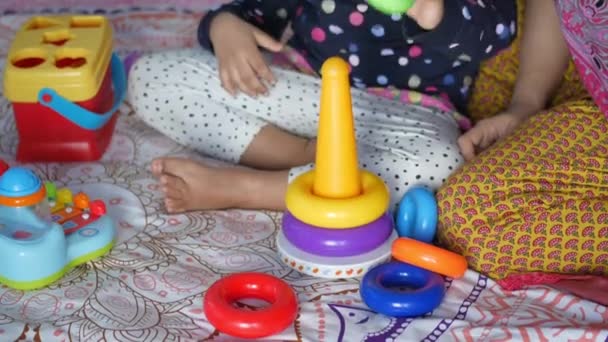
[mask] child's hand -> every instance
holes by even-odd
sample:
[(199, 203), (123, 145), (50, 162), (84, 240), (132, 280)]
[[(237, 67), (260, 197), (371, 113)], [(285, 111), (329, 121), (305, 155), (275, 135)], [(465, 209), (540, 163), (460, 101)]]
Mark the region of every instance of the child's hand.
[(431, 30), (438, 26), (441, 21), (442, 21), (444, 13), (444, 0), (416, 0), (411, 8), (407, 11), (407, 15), (417, 22), (420, 27), (426, 30)]
[(501, 139), (513, 132), (517, 127), (531, 115), (536, 114), (537, 110), (530, 107), (520, 107), (512, 106), (508, 110), (490, 118), (484, 119), (478, 122), (474, 127), (464, 134), (458, 140), (458, 144), (461, 152), (466, 161), (473, 159), (477, 153), (482, 151)]
[(283, 48), (282, 44), (264, 32), (233, 15), (229, 13), (222, 13), (212, 20), (210, 31), (210, 36), (219, 65), (219, 72), (222, 85), (232, 96), (241, 91), (252, 97), (267, 93), (268, 89), (265, 83), (270, 84), (275, 83), (274, 75), (266, 63), (260, 51), (259, 46), (274, 52), (278, 52)]

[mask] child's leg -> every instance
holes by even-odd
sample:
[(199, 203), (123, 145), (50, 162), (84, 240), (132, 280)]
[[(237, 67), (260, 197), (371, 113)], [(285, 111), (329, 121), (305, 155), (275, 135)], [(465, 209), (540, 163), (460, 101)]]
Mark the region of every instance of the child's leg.
[(287, 188), (288, 170), (268, 171), (248, 168), (230, 167), (212, 167), (202, 163), (187, 159), (166, 157), (158, 159), (153, 162), (153, 172), (159, 179), (162, 190), (165, 194), (165, 207), (169, 213), (176, 213), (194, 210), (219, 209), (233, 208), (283, 210), (285, 193)]
[[(359, 123), (358, 148), (360, 165), (382, 177), (391, 192), (391, 201), (390, 208), (394, 209), (405, 192), (413, 186), (420, 185), (436, 190), (453, 171), (459, 167), (462, 161), (456, 142), (459, 130), (450, 117), (433, 111), (417, 108), (411, 111), (394, 117), (395, 121), (401, 121), (401, 127), (379, 121)], [(267, 171), (238, 168), (211, 168), (199, 163), (179, 158), (167, 158), (162, 160), (164, 168), (176, 172), (179, 176), (165, 175), (161, 180), (169, 189), (167, 203), (168, 210), (175, 207), (179, 211), (213, 208), (240, 207), (240, 208), (285, 210), (284, 198), (288, 182), (300, 174), (312, 168), (312, 163), (282, 171)], [(256, 143), (257, 139), (253, 139), (252, 145)], [(394, 102), (393, 107), (398, 108)]]
[(289, 168), (313, 162), (314, 156), (314, 145), (309, 138), (316, 133), (316, 124), (307, 117), (315, 116), (318, 97), (318, 80), (311, 77), (300, 79), (301, 75), (293, 72), (285, 74), (283, 70), (275, 69), (279, 83), (268, 96), (254, 99), (241, 95), (234, 98), (222, 89), (217, 75), (216, 60), (210, 53), (198, 49), (148, 55), (139, 59), (130, 72), (129, 87), (129, 96), (137, 114), (150, 125), (176, 141), (214, 158), (258, 168), (266, 171), (237, 168), (211, 168), (206, 165), (180, 158), (159, 158), (152, 163), (153, 173), (159, 177), (166, 195), (165, 205), (170, 212), (208, 208), (240, 207), (247, 208), (277, 208), (283, 206), (283, 196)]
[[(148, 124), (178, 142), (211, 157), (234, 163), (242, 162), (247, 165), (272, 169), (282, 169), (310, 161), (311, 152), (306, 136), (314, 135), (316, 128), (311, 125), (303, 125), (299, 117), (314, 110), (313, 105), (302, 100), (292, 101), (300, 92), (287, 81), (288, 76), (278, 75), (280, 88), (272, 89), (270, 96), (253, 99), (243, 95), (232, 98), (221, 86), (214, 56), (200, 49), (145, 55), (134, 64), (129, 79), (129, 96), (137, 114)], [(259, 138), (254, 147), (249, 145), (254, 137)], [(241, 160), (246, 150), (252, 150), (245, 160)], [(279, 125), (268, 125), (273, 122)]]
[[(311, 163), (314, 159), (314, 146), (309, 139), (316, 135), (320, 84), (319, 79), (289, 71), (273, 69), (279, 82), (268, 97), (254, 99), (244, 96), (230, 97), (220, 86), (213, 58), (210, 54), (198, 51), (187, 51), (162, 54), (144, 57), (133, 68), (130, 79), (130, 94), (137, 113), (151, 125), (174, 139), (213, 157), (275, 171), (227, 168), (218, 169), (182, 159), (159, 159), (153, 163), (153, 172), (159, 176), (167, 197), (166, 204), (170, 211), (233, 207), (250, 208), (284, 209), (284, 196), (289, 168)], [(353, 90), (353, 104), (362, 166), (381, 175), (388, 183), (394, 195), (393, 202), (412, 184), (425, 184), (435, 189), (461, 161), (455, 141), (459, 131), (452, 119), (445, 114), (376, 97), (358, 90)], [(302, 171), (305, 167), (292, 170), (292, 176)]]

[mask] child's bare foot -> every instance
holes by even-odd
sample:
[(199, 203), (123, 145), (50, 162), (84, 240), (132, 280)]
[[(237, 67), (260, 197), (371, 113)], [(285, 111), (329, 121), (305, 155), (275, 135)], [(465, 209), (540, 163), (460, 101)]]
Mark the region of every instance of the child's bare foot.
[(216, 168), (205, 165), (199, 162), (181, 158), (159, 158), (152, 162), (152, 172), (159, 180), (162, 192), (166, 195), (164, 201), (167, 212), (176, 213), (195, 210), (214, 209), (223, 209), (238, 206), (243, 194), (238, 192), (243, 191), (243, 186), (239, 186), (239, 182), (243, 182), (243, 177), (238, 176), (238, 170), (234, 168)]
[(236, 208), (282, 210), (288, 171), (261, 171), (232, 167), (211, 167), (199, 162), (183, 158), (166, 157), (153, 160), (151, 168), (153, 174), (158, 178), (165, 197), (164, 201), (167, 212), (172, 214), (197, 210), (206, 210)]

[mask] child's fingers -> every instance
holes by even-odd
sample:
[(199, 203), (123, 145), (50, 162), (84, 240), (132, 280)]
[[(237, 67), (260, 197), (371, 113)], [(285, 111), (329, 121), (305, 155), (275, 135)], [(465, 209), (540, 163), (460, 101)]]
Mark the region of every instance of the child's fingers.
[(487, 148), (493, 144), (496, 140), (495, 136), (488, 133), (482, 135), (481, 139), (477, 142), (476, 146), (482, 150), (483, 150)]
[(233, 96), (237, 95), (236, 94), (236, 85), (231, 76), (231, 72), (226, 67), (220, 66), (219, 70), (219, 74), (222, 87), (229, 93)]
[(261, 47), (273, 52), (280, 52), (283, 48), (283, 44), (275, 39), (271, 36), (254, 26), (252, 32), (257, 45)]
[(260, 81), (257, 76), (255, 72), (247, 62), (245, 61), (240, 63), (236, 73), (232, 75), (239, 85), (239, 87), (242, 91), (248, 95), (253, 97), (265, 92), (266, 90), (264, 86)]
[(477, 144), (476, 140), (479, 138), (475, 128), (471, 129), (471, 130), (460, 137), (457, 142), (459, 146), (461, 153), (466, 161), (472, 160), (475, 156), (475, 147)]
[(252, 58), (249, 62), (252, 68), (256, 73), (259, 78), (270, 84), (277, 83), (273, 73), (260, 54), (256, 58)]

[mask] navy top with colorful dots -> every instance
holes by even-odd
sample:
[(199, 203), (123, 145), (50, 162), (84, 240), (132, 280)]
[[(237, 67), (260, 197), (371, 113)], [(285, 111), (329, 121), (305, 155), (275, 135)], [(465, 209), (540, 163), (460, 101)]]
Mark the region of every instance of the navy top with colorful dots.
[(472, 84), (482, 60), (492, 56), (510, 44), (515, 36), (517, 14), (515, 0), (444, 0), (444, 17), (435, 29), (428, 31), (423, 29), (412, 19), (404, 15), (386, 15), (368, 6), (365, 0), (236, 0), (211, 11), (203, 18), (199, 27), (198, 38), (202, 46), (212, 50), (209, 34), (210, 22), (219, 13), (228, 11), (255, 25), (279, 40), (290, 21), (294, 33), (287, 44), (300, 52), (318, 73), (325, 59), (334, 56), (341, 56), (352, 65), (351, 82), (356, 87), (391, 87), (418, 91), (426, 94), (447, 97), (458, 110), (466, 114), (465, 107)]

